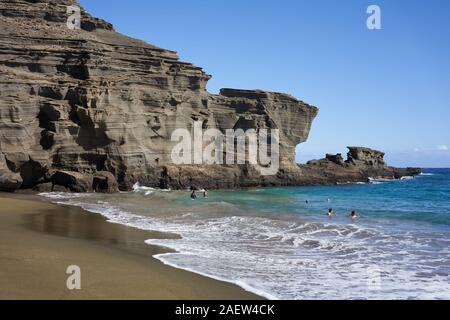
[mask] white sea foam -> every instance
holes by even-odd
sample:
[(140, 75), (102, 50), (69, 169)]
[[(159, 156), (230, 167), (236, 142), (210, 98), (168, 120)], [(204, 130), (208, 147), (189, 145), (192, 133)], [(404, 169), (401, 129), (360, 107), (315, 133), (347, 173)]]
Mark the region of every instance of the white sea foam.
[(134, 193), (135, 192), (139, 193), (143, 193), (146, 195), (150, 195), (156, 192), (169, 192), (172, 190), (168, 189), (158, 189), (150, 187), (140, 185), (139, 183), (135, 183), (132, 188)]
[(43, 193), (39, 193), (38, 195), (43, 197), (55, 200), (60, 199), (69, 199), (84, 198), (88, 197), (94, 194), (82, 193), (76, 193), (56, 192), (45, 192)]
[(369, 179), (369, 183), (374, 184), (378, 184), (388, 182), (392, 182), (399, 181), (394, 179), (380, 178), (374, 178), (370, 177)]

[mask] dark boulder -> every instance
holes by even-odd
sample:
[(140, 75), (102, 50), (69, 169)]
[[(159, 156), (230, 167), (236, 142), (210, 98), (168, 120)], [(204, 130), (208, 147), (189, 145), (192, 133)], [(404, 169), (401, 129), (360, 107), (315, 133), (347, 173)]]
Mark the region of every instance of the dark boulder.
[(93, 183), (92, 187), (94, 191), (98, 192), (111, 193), (119, 192), (119, 186), (115, 177), (112, 173), (104, 171), (99, 171), (101, 172), (96, 173), (93, 179)]
[(76, 172), (66, 171), (57, 171), (51, 176), (51, 181), (54, 186), (62, 186), (68, 189), (73, 192), (83, 193), (86, 192), (93, 192), (92, 184), (93, 186), (93, 180), (92, 176)]
[(1, 172), (0, 170), (0, 191), (3, 191), (12, 192), (20, 188), (23, 182), (22, 178), (21, 178), (20, 174), (2, 170)]

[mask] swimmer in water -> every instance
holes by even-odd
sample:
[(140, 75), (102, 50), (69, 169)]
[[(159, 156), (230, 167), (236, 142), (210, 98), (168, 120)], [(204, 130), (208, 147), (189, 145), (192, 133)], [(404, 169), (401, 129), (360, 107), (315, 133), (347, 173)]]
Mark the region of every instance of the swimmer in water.
[(329, 216), (327, 217), (333, 217), (335, 215), (333, 210), (331, 207), (328, 211), (327, 215)]
[(359, 218), (359, 217), (356, 212), (357, 211), (352, 211), (350, 215), (348, 216), (354, 221)]
[(193, 200), (197, 199), (197, 196), (195, 190), (193, 190), (191, 194), (191, 199)]
[(203, 194), (204, 198), (208, 198), (208, 190), (206, 189), (205, 188)]

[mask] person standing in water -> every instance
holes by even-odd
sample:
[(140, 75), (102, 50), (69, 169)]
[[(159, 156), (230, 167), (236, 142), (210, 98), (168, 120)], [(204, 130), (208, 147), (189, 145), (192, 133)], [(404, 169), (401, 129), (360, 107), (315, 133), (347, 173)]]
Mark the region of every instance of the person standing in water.
[(334, 216), (335, 215), (333, 210), (331, 207), (328, 211), (327, 215), (329, 216), (327, 217), (331, 217), (330, 218)]
[(193, 200), (197, 199), (197, 196), (195, 190), (192, 190), (191, 197), (192, 201)]
[(203, 194), (204, 198), (208, 198), (208, 190), (206, 189), (205, 188)]

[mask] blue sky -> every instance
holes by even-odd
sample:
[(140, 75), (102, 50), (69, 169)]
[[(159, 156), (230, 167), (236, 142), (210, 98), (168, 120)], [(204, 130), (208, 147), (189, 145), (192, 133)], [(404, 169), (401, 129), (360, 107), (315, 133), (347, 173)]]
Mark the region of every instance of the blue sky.
[[(178, 52), (182, 60), (192, 62), (214, 76), (207, 89), (215, 94), (221, 88), (261, 89), (289, 93), (302, 100), (320, 108), (320, 114), (314, 124), (308, 142), (297, 147), (297, 159), (302, 162), (314, 158), (322, 157), (325, 153), (345, 153), (348, 145), (367, 146), (385, 151), (390, 164), (398, 166), (450, 167), (450, 1), (444, 0), (347, 1), (325, 0), (171, 0), (122, 0), (80, 0), (81, 4), (94, 15), (112, 22), (117, 31)], [(382, 30), (367, 30), (367, 7), (372, 4), (380, 5), (382, 15)]]

